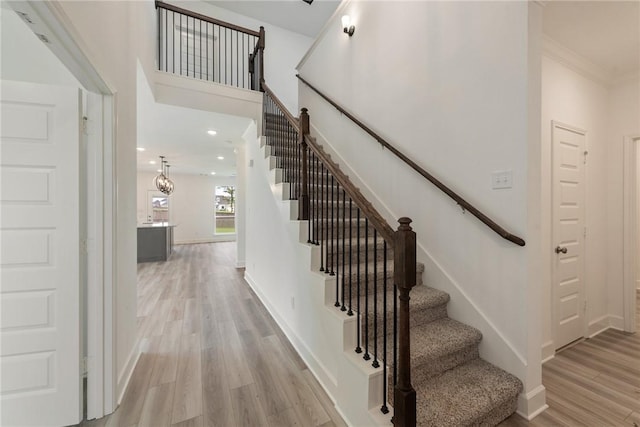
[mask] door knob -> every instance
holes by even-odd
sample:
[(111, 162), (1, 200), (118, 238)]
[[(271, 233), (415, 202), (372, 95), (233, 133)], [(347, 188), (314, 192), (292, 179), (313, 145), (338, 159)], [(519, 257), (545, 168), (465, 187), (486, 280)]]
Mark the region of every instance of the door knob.
[(566, 254), (568, 250), (566, 247), (557, 246), (555, 249), (555, 251), (557, 254), (561, 253)]

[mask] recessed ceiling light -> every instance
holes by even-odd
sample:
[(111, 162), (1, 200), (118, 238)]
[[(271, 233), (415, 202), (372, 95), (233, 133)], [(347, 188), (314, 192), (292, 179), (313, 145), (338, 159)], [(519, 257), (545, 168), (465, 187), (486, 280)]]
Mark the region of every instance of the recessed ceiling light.
[(217, 159), (222, 160), (224, 160), (224, 157), (222, 156), (218, 156)]
[(216, 172), (211, 172), (211, 175), (216, 175)]
[(145, 148), (141, 147), (137, 147), (137, 151), (141, 152), (145, 151)]
[(163, 171), (160, 169), (158, 169), (157, 172), (160, 173)]
[(217, 131), (213, 130), (208, 130), (207, 132), (208, 134), (213, 136), (217, 134)]
[(149, 164), (156, 164), (156, 161), (155, 160), (151, 160), (150, 159)]

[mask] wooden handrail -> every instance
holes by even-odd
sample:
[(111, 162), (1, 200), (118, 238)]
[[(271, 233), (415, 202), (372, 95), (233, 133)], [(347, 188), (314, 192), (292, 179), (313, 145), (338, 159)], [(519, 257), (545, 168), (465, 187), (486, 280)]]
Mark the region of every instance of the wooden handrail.
[(368, 134), (425, 178), (456, 202), (462, 209), (469, 212), (503, 238), (519, 246), (525, 246), (525, 242), (522, 238), (507, 231), (448, 187), (409, 158), (403, 153), (368, 127), (353, 115), (339, 105), (312, 85), (298, 74), (297, 78), (310, 88), (344, 115), (346, 116)]
[(213, 18), (197, 13), (160, 1), (156, 0), (155, 5), (156, 9), (159, 7), (165, 9), (188, 16), (197, 19), (207, 22), (225, 27), (234, 30), (258, 37), (260, 37), (260, 32), (246, 28), (233, 24)]
[(334, 177), (353, 201), (369, 220), (389, 245), (393, 248), (394, 244), (394, 231), (391, 227), (346, 175), (324, 150), (320, 145), (318, 145), (314, 138), (307, 134), (304, 139), (307, 145), (324, 164), (327, 169)]
[(293, 128), (298, 132), (300, 132), (299, 120), (291, 114), (285, 106), (267, 85), (263, 80), (262, 85), (263, 91), (273, 100), (283, 113)]

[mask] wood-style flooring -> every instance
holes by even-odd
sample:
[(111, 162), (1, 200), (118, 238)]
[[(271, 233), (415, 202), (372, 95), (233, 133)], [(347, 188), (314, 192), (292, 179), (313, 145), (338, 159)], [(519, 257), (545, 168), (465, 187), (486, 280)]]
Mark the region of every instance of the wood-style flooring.
[(121, 405), (111, 416), (81, 424), (88, 427), (116, 426), (191, 427), (224, 426), (346, 426), (327, 395), (243, 278), (244, 270), (235, 268), (235, 242), (178, 246), (167, 262), (138, 264), (138, 332), (141, 339), (143, 351)]
[[(640, 333), (630, 335), (616, 330), (610, 329), (592, 338), (584, 340), (559, 352), (555, 357), (543, 365), (543, 384), (546, 389), (548, 409), (529, 423), (517, 415), (512, 416), (501, 424), (501, 427), (510, 427), (531, 426), (535, 427), (558, 426), (592, 426), (596, 427), (615, 426), (640, 426)], [(637, 330), (640, 331), (640, 292), (637, 296)]]
[[(239, 426), (345, 426), (332, 403), (279, 328), (243, 279), (243, 270), (234, 268), (234, 242), (178, 246), (168, 262), (138, 264), (138, 327), (144, 351), (135, 369), (121, 406), (111, 416), (81, 424), (88, 427), (178, 426), (182, 427)], [(530, 423), (515, 414), (502, 423), (501, 427), (594, 426), (640, 426), (640, 334), (630, 335), (612, 329), (561, 351), (543, 366), (543, 383), (546, 388), (548, 409)], [(640, 294), (637, 308), (640, 314)]]

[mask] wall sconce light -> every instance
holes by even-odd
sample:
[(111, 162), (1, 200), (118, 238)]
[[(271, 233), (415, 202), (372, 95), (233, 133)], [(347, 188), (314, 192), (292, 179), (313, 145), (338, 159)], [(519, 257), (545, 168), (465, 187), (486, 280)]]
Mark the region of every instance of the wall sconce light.
[(350, 18), (348, 15), (344, 15), (343, 17), (342, 15), (342, 24), (344, 33), (348, 34), (350, 38), (354, 33), (355, 31), (355, 27), (354, 25), (350, 25)]

